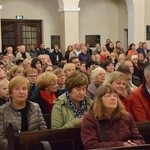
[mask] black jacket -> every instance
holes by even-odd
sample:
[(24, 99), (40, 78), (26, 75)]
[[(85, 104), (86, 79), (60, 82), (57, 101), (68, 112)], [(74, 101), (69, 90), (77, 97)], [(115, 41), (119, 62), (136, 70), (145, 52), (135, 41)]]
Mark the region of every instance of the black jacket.
[(42, 114), (46, 114), (50, 113), (48, 109), (48, 105), (40, 95), (39, 91), (38, 91), (31, 97), (30, 97), (29, 101), (30, 99), (30, 101), (38, 103), (42, 111)]
[[(51, 55), (52, 64), (54, 65), (58, 65), (61, 61), (63, 57), (62, 53), (58, 51), (57, 53), (55, 50), (54, 50)], [(57, 61), (57, 57), (58, 55), (58, 59)]]

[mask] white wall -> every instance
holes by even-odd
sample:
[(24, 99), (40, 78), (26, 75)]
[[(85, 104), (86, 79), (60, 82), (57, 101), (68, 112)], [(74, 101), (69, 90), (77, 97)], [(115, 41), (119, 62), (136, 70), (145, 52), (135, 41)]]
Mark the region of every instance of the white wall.
[(45, 43), (46, 47), (49, 47), (51, 43), (50, 42), (51, 39), (50, 38), (51, 35), (59, 35), (60, 33), (60, 25), (59, 20), (58, 5), (57, 0), (2, 0), (3, 10), (2, 8), (1, 17), (3, 19), (15, 19), (16, 15), (23, 15), (24, 17), (24, 19), (32, 19), (43, 20), (43, 42)]
[(119, 40), (121, 41), (121, 44), (125, 51), (127, 50), (128, 45), (127, 41), (128, 37), (127, 36), (127, 32), (123, 29), (127, 29), (128, 27), (128, 19), (127, 6), (125, 0), (118, 0), (118, 27), (119, 25), (118, 32), (119, 32), (118, 39)]
[[(127, 9), (126, 5), (125, 0), (80, 0), (79, 7), (81, 9), (79, 13), (79, 41), (81, 42), (85, 42), (85, 35), (96, 34), (100, 34), (101, 36), (101, 41), (102, 47), (105, 43), (105, 39), (109, 38), (114, 42), (117, 40), (121, 40), (122, 45), (125, 50), (126, 48), (127, 42), (126, 35), (123, 29), (127, 28), (128, 21), (127, 16)], [(62, 23), (61, 25), (60, 15), (58, 11), (58, 5), (57, 0), (1, 0), (1, 5), (2, 3), (3, 7), (1, 11), (1, 17), (5, 19), (15, 19), (15, 16), (19, 14), (24, 16), (24, 19), (38, 19), (43, 20), (43, 42), (44, 42), (46, 46), (50, 46), (50, 36), (53, 35), (60, 35), (61, 33), (61, 29)], [(145, 31), (146, 29), (146, 25), (150, 25), (150, 18), (149, 16), (150, 12), (149, 8), (150, 4), (150, 0), (144, 0), (146, 1), (146, 5), (145, 14), (146, 16), (144, 24), (145, 26)], [(147, 41), (149, 48), (150, 46), (150, 41)], [(140, 9), (139, 12), (140, 14)]]
[[(121, 35), (125, 33), (123, 33), (123, 29), (127, 27), (126, 4), (124, 1), (125, 0), (81, 0), (79, 6), (81, 10), (80, 9), (79, 17), (80, 41), (81, 42), (85, 42), (85, 35), (96, 34), (100, 34), (101, 36), (101, 44), (102, 46), (105, 45), (105, 42), (107, 38), (109, 38), (114, 42), (117, 40), (121, 40), (122, 43), (124, 43), (125, 38)], [(125, 46), (126, 44), (122, 45)], [(124, 5), (125, 3), (125, 6), (122, 5)]]
[[(146, 0), (146, 5), (145, 6), (146, 6), (146, 9), (145, 9), (145, 28), (146, 28), (146, 25), (150, 25), (150, 9), (149, 9), (149, 6), (150, 6), (150, 0)], [(150, 49), (150, 40), (146, 41), (148, 45), (148, 49)], [(146, 30), (146, 29), (145, 29)]]
[[(0, 35), (0, 52), (2, 52), (2, 40)], [(1, 17), (1, 8), (2, 10), (1, 0), (0, 1), (0, 19)], [(0, 23), (0, 34), (1, 32), (1, 21)]]

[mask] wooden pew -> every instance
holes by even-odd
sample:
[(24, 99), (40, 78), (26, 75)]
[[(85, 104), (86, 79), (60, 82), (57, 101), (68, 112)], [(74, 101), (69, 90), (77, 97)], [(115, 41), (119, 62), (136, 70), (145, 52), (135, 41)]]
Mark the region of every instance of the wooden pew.
[(150, 144), (146, 144), (142, 145), (135, 146), (127, 147), (118, 147), (108, 148), (94, 149), (90, 149), (93, 150), (150, 150)]
[[(47, 141), (50, 143), (52, 150), (83, 150), (82, 144), (80, 136), (80, 128), (75, 128), (61, 129), (53, 130), (49, 129), (40, 131), (32, 131), (17, 133), (13, 133), (13, 129), (9, 129), (12, 127), (9, 127), (8, 136), (9, 146), (9, 150), (41, 150), (40, 146), (40, 142), (43, 141)], [(146, 122), (144, 123), (137, 123), (137, 128), (138, 126), (139, 131), (145, 140), (146, 142), (150, 144), (150, 122)]]
[(145, 142), (150, 144), (150, 122), (138, 122), (140, 123), (136, 123), (139, 131), (140, 133), (143, 137), (145, 141)]
[(50, 129), (38, 131), (30, 131), (26, 132), (16, 133), (13, 134), (13, 130), (12, 128), (10, 132), (10, 128), (9, 126), (8, 138), (9, 136), (8, 140), (9, 150), (41, 150), (40, 142), (43, 141), (47, 141), (49, 142), (52, 149), (53, 150), (83, 150), (82, 144), (80, 136), (80, 128), (74, 128), (62, 129), (52, 130)]

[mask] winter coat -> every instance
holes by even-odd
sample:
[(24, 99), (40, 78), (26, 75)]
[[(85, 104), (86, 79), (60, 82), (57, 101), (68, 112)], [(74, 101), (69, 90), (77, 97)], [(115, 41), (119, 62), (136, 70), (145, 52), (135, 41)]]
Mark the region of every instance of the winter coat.
[(8, 102), (8, 101), (4, 99), (1, 97), (0, 98), (0, 106)]
[[(38, 103), (39, 107), (40, 106), (42, 113), (43, 114), (47, 114), (51, 113), (51, 110), (49, 110), (49, 106), (50, 104), (46, 102), (42, 96), (40, 95), (40, 91), (38, 90), (34, 95), (29, 98), (29, 100), (33, 102)], [(50, 106), (53, 107), (53, 104)]]
[(133, 113), (133, 114), (135, 121), (140, 122), (150, 121), (150, 95), (146, 88), (145, 84), (140, 85), (134, 92), (133, 90), (133, 92), (130, 96), (131, 102), (131, 106)]
[[(60, 51), (56, 52), (55, 49), (52, 53), (51, 60), (53, 65), (58, 65), (61, 61), (63, 57), (62, 53)], [(57, 59), (58, 56), (58, 61)]]
[[(81, 128), (81, 137), (84, 149), (86, 150), (89, 149), (96, 149), (103, 148), (114, 147), (123, 146), (124, 142), (126, 142), (129, 140), (130, 140), (138, 145), (146, 143), (145, 142), (142, 136), (140, 135), (135, 123), (131, 115), (129, 114), (124, 117), (124, 118), (113, 120), (103, 120), (99, 121), (95, 119), (91, 111), (85, 115)], [(107, 140), (103, 136), (101, 128), (99, 124), (101, 124), (102, 125), (107, 136)]]
[[(7, 102), (9, 103), (3, 104), (0, 108), (0, 148), (1, 150), (6, 149), (7, 149), (7, 146), (8, 142), (6, 136), (6, 128), (11, 122), (14, 127), (14, 130), (19, 132), (20, 130), (21, 132), (21, 114), (18, 110), (13, 104), (12, 102)], [(42, 115), (41, 110), (38, 104), (28, 101), (27, 102), (27, 107), (28, 127), (29, 131), (34, 130), (40, 130), (47, 129), (47, 127), (44, 119)]]
[[(19, 51), (16, 55), (16, 59), (18, 59), (22, 58), (22, 53), (20, 52)], [(31, 59), (31, 57), (29, 53), (27, 52), (25, 52), (26, 58)]]
[(96, 94), (96, 92), (99, 86), (102, 86), (97, 84), (94, 82), (95, 81), (91, 82), (88, 86), (87, 93), (87, 95), (93, 100)]
[[(61, 128), (65, 128), (80, 127), (81, 123), (80, 124), (79, 118), (75, 118), (74, 113), (74, 112), (70, 106), (69, 103), (67, 99), (66, 93), (62, 94), (62, 95), (58, 97), (54, 103), (53, 110), (52, 108), (51, 123), (51, 127), (54, 129)], [(90, 106), (92, 102), (91, 99), (86, 96), (85, 98), (87, 107), (87, 111), (88, 111)]]

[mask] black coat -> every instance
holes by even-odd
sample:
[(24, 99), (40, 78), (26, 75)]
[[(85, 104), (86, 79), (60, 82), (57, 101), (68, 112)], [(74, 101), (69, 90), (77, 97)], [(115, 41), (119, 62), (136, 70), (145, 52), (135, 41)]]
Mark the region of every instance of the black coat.
[(38, 103), (42, 111), (42, 114), (46, 114), (50, 113), (48, 109), (48, 105), (40, 95), (39, 91), (38, 91), (31, 97), (30, 97), (29, 101), (30, 99), (30, 101)]
[(0, 106), (6, 103), (7, 101), (4, 99), (0, 97)]
[(46, 49), (39, 49), (37, 52), (37, 56), (46, 54), (49, 55), (49, 56), (51, 60), (51, 53)]
[[(63, 57), (62, 53), (61, 52), (57, 52), (54, 50), (51, 55), (52, 64), (54, 65), (58, 65), (61, 61)], [(57, 57), (58, 55), (58, 59), (57, 61)]]

